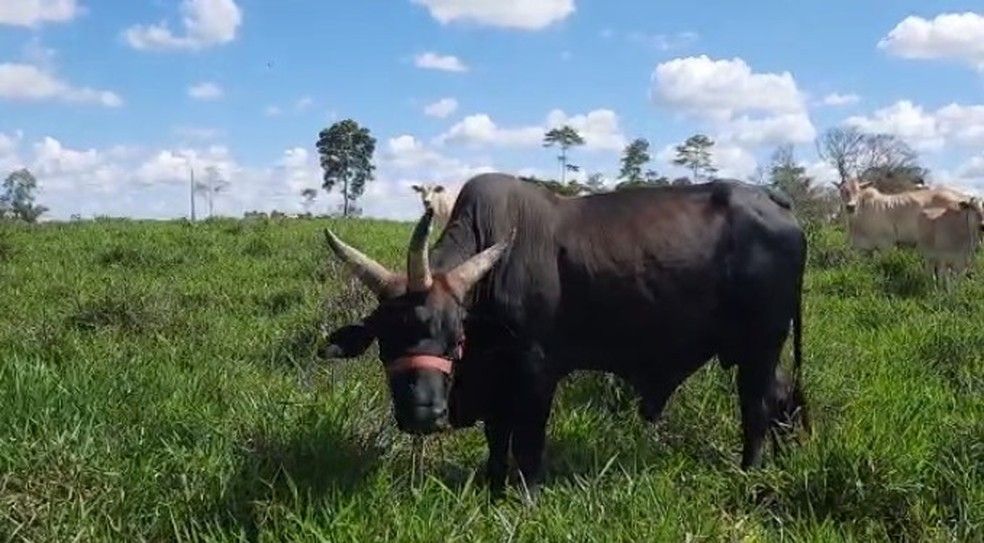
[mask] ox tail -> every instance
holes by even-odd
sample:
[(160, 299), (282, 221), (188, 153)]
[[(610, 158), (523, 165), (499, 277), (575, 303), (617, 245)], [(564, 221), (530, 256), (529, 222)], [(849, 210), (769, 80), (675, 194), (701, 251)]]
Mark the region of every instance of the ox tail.
[[(802, 344), (803, 318), (803, 281), (805, 270), (806, 255), (804, 254), (797, 283), (795, 309), (792, 320), (793, 328), (794, 395), (800, 411), (799, 415), (804, 429), (808, 434), (812, 432), (805, 395), (802, 383), (802, 363), (803, 359)], [(804, 238), (804, 253), (806, 247)]]

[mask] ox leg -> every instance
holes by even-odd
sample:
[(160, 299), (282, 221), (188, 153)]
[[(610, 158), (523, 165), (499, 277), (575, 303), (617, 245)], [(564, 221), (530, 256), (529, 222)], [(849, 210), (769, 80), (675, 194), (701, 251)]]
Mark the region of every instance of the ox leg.
[(503, 495), (508, 471), (508, 458), (511, 430), (507, 424), (501, 420), (485, 421), (484, 430), (489, 451), (486, 467), (486, 476), (490, 491), (494, 498)]
[(775, 371), (778, 361), (778, 352), (772, 352), (767, 356), (759, 356), (746, 359), (739, 367), (738, 382), (742, 420), (743, 437), (742, 470), (758, 467), (761, 463), (764, 443), (769, 427), (769, 419), (768, 396), (773, 390), (775, 378)]
[(539, 380), (527, 381), (528, 385), (516, 398), (516, 424), (513, 431), (512, 452), (515, 459), (526, 490), (531, 498), (535, 496), (544, 477), (544, 455), (546, 436), (546, 428), (557, 382), (542, 376)]
[(649, 423), (658, 423), (662, 417), (663, 412), (671, 396), (689, 375), (689, 372), (681, 371), (667, 374), (660, 377), (655, 377), (648, 379), (641, 391), (641, 400), (639, 406), (639, 415)]

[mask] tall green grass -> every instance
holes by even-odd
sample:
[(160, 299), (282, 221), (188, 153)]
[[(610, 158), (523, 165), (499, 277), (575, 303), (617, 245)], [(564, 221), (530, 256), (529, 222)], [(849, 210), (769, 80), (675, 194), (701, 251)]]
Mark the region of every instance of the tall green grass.
[[(314, 359), (321, 331), (359, 317), (372, 306), (372, 299), (326, 256), (320, 232), (326, 221), (218, 221), (197, 224), (119, 221), (0, 228), (0, 537), (16, 540), (335, 540), (810, 541), (981, 541), (984, 537), (984, 299), (982, 272), (947, 294), (934, 289), (914, 255), (899, 251), (865, 260), (847, 249), (842, 234), (832, 228), (810, 231), (810, 263), (806, 285), (805, 380), (816, 427), (814, 436), (756, 472), (738, 471), (740, 437), (733, 375), (711, 363), (676, 393), (659, 428), (638, 419), (633, 401), (613, 401), (603, 379), (579, 374), (566, 381), (555, 403), (548, 439), (549, 480), (535, 508), (515, 497), (490, 504), (478, 471), (485, 456), (484, 438), (477, 427), (428, 441), (420, 458), (411, 439), (395, 431), (380, 365), (374, 355), (328, 366)], [(350, 220), (331, 224), (340, 235), (396, 268), (403, 262), (408, 224)]]

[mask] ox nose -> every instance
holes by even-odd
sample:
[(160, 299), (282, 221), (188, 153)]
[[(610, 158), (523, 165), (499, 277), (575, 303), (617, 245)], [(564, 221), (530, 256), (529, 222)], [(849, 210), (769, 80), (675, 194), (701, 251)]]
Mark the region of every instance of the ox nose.
[(397, 416), (397, 425), (400, 430), (406, 433), (417, 435), (425, 435), (443, 431), (449, 428), (448, 411), (446, 404), (441, 405), (435, 404), (427, 405), (416, 405), (407, 410), (408, 412), (403, 416)]
[(855, 210), (856, 209), (856, 205), (854, 204), (847, 204), (846, 206), (845, 204), (845, 208), (848, 213), (853, 213)]

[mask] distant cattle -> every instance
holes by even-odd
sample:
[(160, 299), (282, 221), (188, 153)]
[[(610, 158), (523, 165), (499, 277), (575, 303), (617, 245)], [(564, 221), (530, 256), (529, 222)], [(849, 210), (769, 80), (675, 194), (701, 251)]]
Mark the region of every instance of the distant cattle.
[(920, 213), (918, 225), (919, 234), (918, 249), (925, 259), (936, 280), (948, 284), (951, 278), (961, 275), (970, 268), (984, 228), (984, 204), (979, 198), (969, 198), (949, 207), (933, 207), (925, 209)]
[[(758, 466), (770, 425), (783, 427), (804, 415), (799, 376), (801, 359), (801, 294), (807, 242), (787, 200), (774, 191), (733, 181), (716, 181), (700, 185), (640, 188), (576, 198), (560, 198), (543, 188), (503, 174), (483, 174), (465, 183), (447, 227), (429, 250), (427, 239), (433, 213), (429, 209), (418, 223), (409, 243), (406, 271), (393, 271), (326, 232), (329, 247), (379, 299), (379, 306), (365, 318), (331, 333), (321, 355), (329, 359), (359, 356), (376, 340), (388, 380), (397, 426), (407, 433), (426, 434), (483, 421), (489, 454), (486, 470), (493, 491), (503, 488), (510, 450), (526, 483), (532, 488), (541, 481), (546, 427), (558, 381), (576, 370), (598, 370), (618, 374), (641, 394), (641, 415), (656, 420), (677, 387), (715, 356), (725, 368), (736, 367), (744, 443), (741, 466)], [(791, 328), (795, 376), (788, 380), (777, 366)]]
[(869, 182), (861, 183), (853, 178), (837, 185), (848, 221), (848, 231), (852, 246), (863, 251), (883, 250), (896, 246), (915, 246), (919, 238), (919, 224), (922, 211), (931, 207), (949, 208), (966, 199), (965, 195), (944, 187), (933, 187), (921, 188), (895, 194), (882, 193)]
[(443, 228), (447, 223), (454, 205), (455, 197), (446, 189), (442, 185), (434, 184), (425, 184), (421, 185), (412, 185), (412, 189), (420, 194), (424, 210), (433, 210), (434, 220), (437, 224), (439, 228)]

